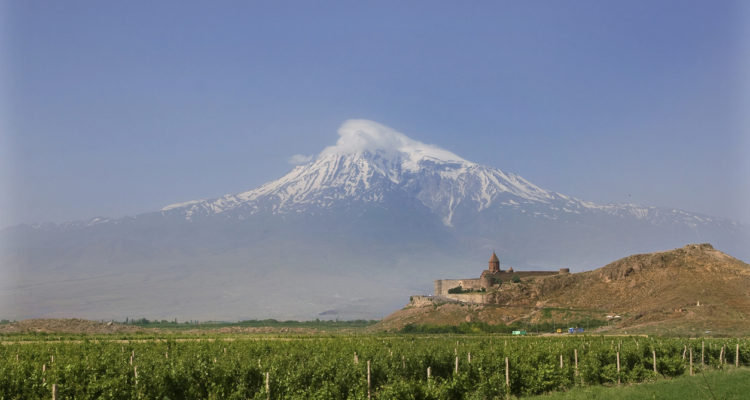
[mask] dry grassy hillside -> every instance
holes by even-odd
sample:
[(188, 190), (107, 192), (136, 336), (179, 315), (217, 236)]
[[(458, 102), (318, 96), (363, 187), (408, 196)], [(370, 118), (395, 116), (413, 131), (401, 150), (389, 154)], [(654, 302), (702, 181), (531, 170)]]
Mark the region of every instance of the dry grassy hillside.
[(750, 265), (714, 249), (710, 244), (694, 244), (669, 251), (629, 256), (592, 271), (567, 275), (558, 275), (535, 279), (504, 287), (494, 299), (496, 305), (475, 306), (448, 304), (425, 307), (408, 307), (385, 318), (379, 327), (392, 330), (409, 323), (454, 324), (470, 320), (491, 323), (519, 321), (535, 322), (580, 320), (584, 318), (606, 319), (606, 315), (621, 315), (601, 330), (615, 332), (677, 334), (702, 334), (708, 331), (715, 334), (750, 334)]

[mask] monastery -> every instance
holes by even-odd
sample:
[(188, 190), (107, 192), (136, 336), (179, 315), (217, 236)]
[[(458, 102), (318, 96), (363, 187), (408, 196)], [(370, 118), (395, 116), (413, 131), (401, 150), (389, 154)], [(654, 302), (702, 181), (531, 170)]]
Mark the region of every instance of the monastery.
[(506, 270), (500, 270), (500, 262), (494, 250), (488, 264), (488, 268), (482, 272), (479, 278), (459, 279), (443, 279), (434, 281), (434, 296), (465, 302), (476, 303), (485, 303), (489, 300), (486, 295), (501, 290), (501, 284), (535, 277), (539, 277), (569, 273), (569, 268), (562, 268), (557, 271), (516, 271), (511, 267)]

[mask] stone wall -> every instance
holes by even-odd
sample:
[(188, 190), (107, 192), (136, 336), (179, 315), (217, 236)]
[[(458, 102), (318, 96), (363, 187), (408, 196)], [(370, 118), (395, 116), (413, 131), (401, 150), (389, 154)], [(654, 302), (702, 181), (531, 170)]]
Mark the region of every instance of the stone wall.
[[(481, 290), (482, 287), (480, 278), (474, 279), (446, 279), (434, 281), (434, 295), (439, 296), (449, 296), (448, 290), (460, 286), (465, 290)], [(557, 275), (565, 272), (561, 271), (525, 271), (509, 272), (503, 271), (494, 275), (503, 282), (510, 282), (513, 277), (517, 276), (521, 279), (554, 275)]]
[(449, 294), (445, 295), (445, 297), (465, 303), (485, 304), (487, 300), (486, 294), (482, 293), (468, 293), (466, 294)]

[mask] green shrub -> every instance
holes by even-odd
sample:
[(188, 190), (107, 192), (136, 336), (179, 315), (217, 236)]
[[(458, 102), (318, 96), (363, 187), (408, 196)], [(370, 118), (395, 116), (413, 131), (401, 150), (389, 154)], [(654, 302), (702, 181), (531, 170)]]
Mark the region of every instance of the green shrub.
[(461, 286), (459, 284), (459, 286), (452, 288), (451, 287), (448, 291), (449, 294), (458, 294), (465, 293)]

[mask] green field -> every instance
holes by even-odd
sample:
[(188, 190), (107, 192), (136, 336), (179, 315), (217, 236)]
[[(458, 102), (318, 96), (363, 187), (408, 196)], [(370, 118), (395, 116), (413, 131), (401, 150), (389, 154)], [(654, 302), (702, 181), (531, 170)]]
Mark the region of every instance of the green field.
[[(54, 385), (57, 399), (268, 399), (368, 399), (368, 365), (369, 367), (369, 392), (372, 399), (496, 399), (570, 390), (566, 395), (590, 398), (589, 390), (612, 390), (624, 393), (632, 388), (604, 388), (600, 386), (656, 381), (666, 384), (680, 381), (670, 379), (689, 374), (689, 354), (692, 349), (694, 373), (718, 371), (717, 379), (734, 370), (736, 349), (739, 344), (739, 365), (750, 365), (750, 340), (736, 338), (706, 339), (581, 336), (536, 337), (513, 337), (502, 335), (233, 335), (169, 335), (134, 335), (127, 339), (104, 336), (5, 336), (0, 347), (0, 399), (50, 399)], [(657, 374), (653, 370), (653, 351), (656, 355)], [(506, 357), (509, 366), (506, 385)], [(620, 371), (616, 368), (619, 353)]]
[(531, 397), (528, 400), (577, 400), (632, 400), (649, 399), (670, 400), (705, 399), (742, 400), (750, 397), (750, 369), (744, 367), (736, 369), (729, 369), (718, 371), (708, 371), (691, 376), (682, 376), (672, 379), (665, 379), (650, 383), (646, 383), (621, 387), (614, 387), (595, 386), (576, 388), (566, 391)]

